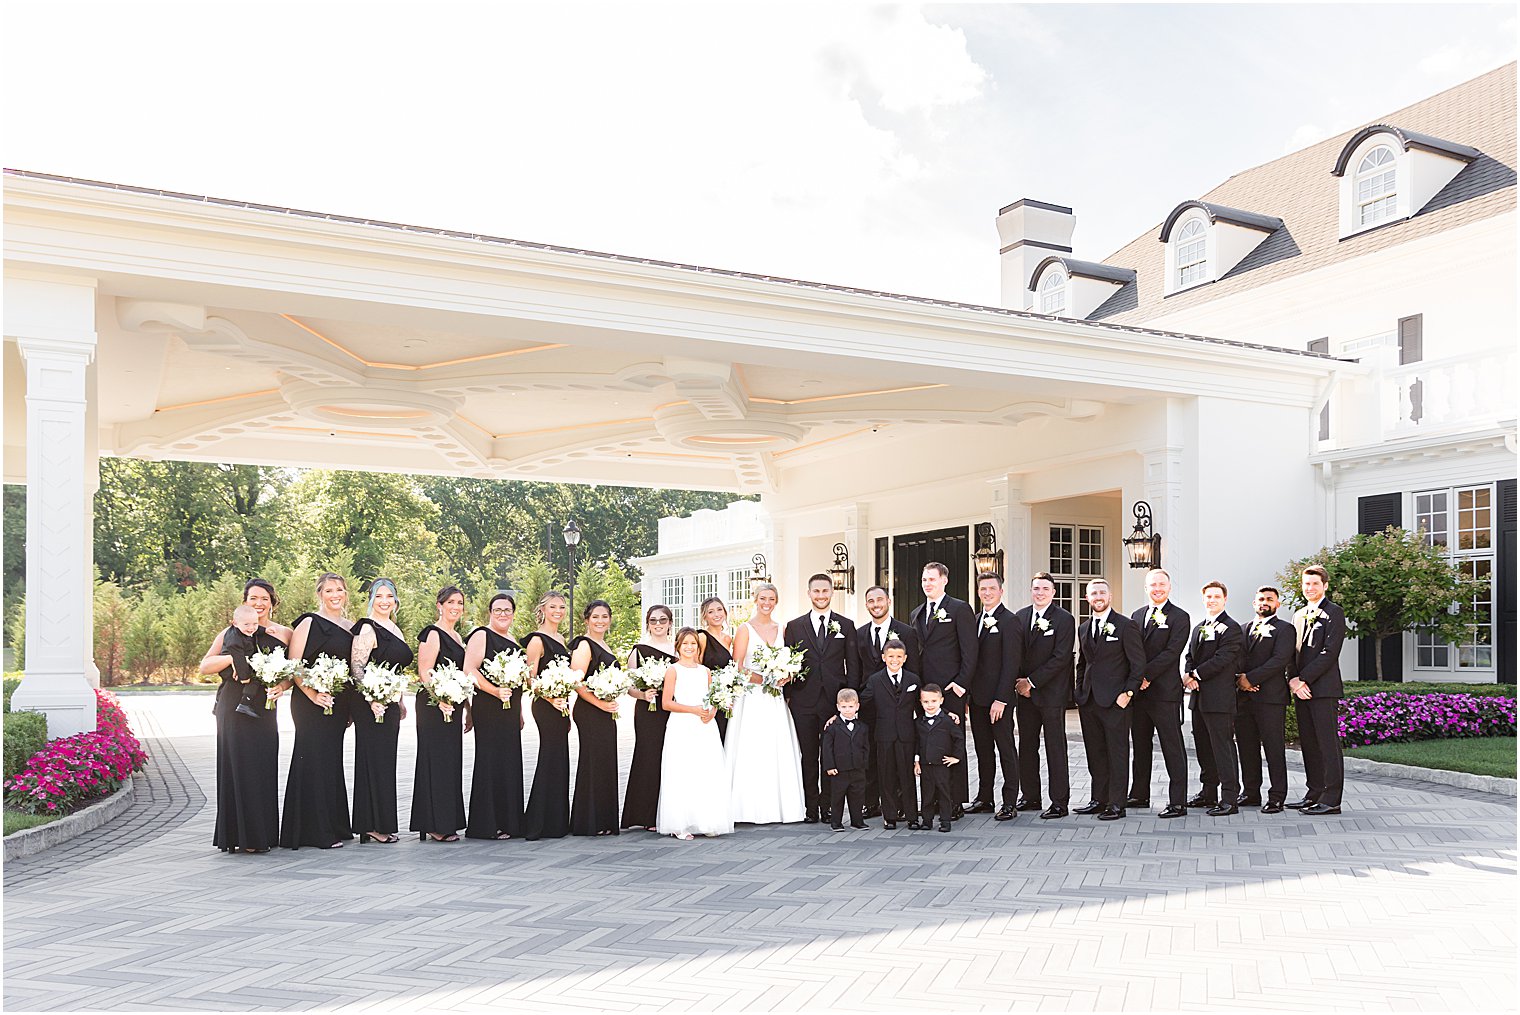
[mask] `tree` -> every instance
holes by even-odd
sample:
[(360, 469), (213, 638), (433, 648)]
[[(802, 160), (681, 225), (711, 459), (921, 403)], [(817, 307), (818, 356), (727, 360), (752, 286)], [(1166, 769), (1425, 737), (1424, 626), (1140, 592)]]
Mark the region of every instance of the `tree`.
[(3, 601), (3, 622), (7, 635), (7, 643), (20, 654), (22, 646), (9, 641), (10, 625), (20, 607), (25, 588), (26, 489), (24, 485), (6, 484), (3, 488), (3, 520), (0, 524), (0, 535), (3, 539), (3, 548), (0, 552), (0, 559), (3, 563)]
[(351, 551), (353, 572), (367, 581), (380, 573), (382, 563), (395, 555), (421, 552), (435, 544), (430, 529), (438, 516), (437, 508), (423, 495), (412, 477), (402, 475), (323, 470), (305, 472), (289, 489), (297, 519), (296, 531), (309, 558), (319, 564), (341, 550)]
[(575, 587), (576, 605), (575, 615), (572, 619), (572, 632), (577, 635), (585, 632), (584, 610), (587, 604), (598, 599), (606, 600), (611, 608), (612, 625), (608, 635), (608, 646), (621, 657), (638, 641), (642, 628), (642, 622), (639, 591), (622, 567), (615, 561), (597, 562), (588, 560), (578, 568)]
[[(1458, 641), (1471, 636), (1472, 628), (1480, 619), (1472, 604), (1475, 598), (1487, 594), (1487, 581), (1470, 577), (1448, 559), (1444, 547), (1428, 544), (1424, 533), (1389, 527), (1380, 533), (1358, 535), (1302, 559), (1291, 561), (1276, 577), (1294, 606), (1304, 605), (1300, 582), (1304, 568), (1314, 563), (1325, 567), (1329, 575), (1329, 597), (1345, 611), (1349, 633), (1359, 638), (1372, 638), (1376, 644), (1386, 637), (1414, 630), (1429, 632), (1442, 641)], [(1384, 679), (1382, 653), (1375, 652), (1378, 680)]]
[(124, 633), (124, 666), (137, 681), (148, 682), (166, 662), (167, 652), (161, 622), (164, 610), (164, 598), (160, 592), (149, 589), (136, 604)]
[(93, 658), (100, 675), (102, 685), (110, 686), (118, 682), (123, 675), (122, 671), (126, 630), (131, 614), (131, 606), (116, 583), (98, 580), (95, 584), (93, 618)]
[(511, 585), (517, 604), (517, 611), (512, 630), (514, 639), (520, 642), (539, 626), (534, 611), (534, 607), (543, 594), (557, 587), (553, 570), (542, 558), (525, 558), (520, 560), (512, 575)]

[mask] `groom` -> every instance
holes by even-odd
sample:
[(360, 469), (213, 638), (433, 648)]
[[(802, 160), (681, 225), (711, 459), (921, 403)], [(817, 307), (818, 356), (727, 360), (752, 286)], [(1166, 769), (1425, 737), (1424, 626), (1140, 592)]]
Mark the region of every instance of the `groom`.
[(820, 740), (823, 724), (836, 712), (836, 696), (841, 687), (855, 687), (861, 680), (859, 659), (856, 653), (855, 626), (849, 619), (832, 611), (833, 583), (827, 574), (815, 574), (808, 580), (808, 594), (813, 607), (810, 612), (787, 623), (784, 632), (784, 644), (802, 650), (804, 680), (788, 682), (783, 691), (794, 722), (800, 748), (806, 821), (812, 823), (829, 819), (827, 781), (820, 782)]

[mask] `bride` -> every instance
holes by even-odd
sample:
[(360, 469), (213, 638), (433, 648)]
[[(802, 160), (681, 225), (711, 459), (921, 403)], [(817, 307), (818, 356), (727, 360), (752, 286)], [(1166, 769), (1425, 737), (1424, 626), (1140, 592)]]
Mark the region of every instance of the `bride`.
[(726, 735), (725, 752), (731, 788), (731, 801), (733, 821), (758, 824), (802, 821), (805, 813), (799, 744), (793, 721), (784, 699), (765, 692), (760, 686), (761, 676), (752, 670), (755, 651), (763, 645), (775, 647), (782, 643), (782, 626), (771, 617), (779, 598), (775, 585), (762, 584), (754, 594), (755, 615), (737, 630), (732, 652), (739, 665), (752, 675), (750, 687), (737, 703)]

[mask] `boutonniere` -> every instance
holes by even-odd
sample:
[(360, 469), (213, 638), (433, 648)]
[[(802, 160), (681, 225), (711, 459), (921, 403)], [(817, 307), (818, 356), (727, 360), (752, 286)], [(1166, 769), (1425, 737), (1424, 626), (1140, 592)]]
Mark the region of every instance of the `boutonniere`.
[(1307, 608), (1302, 615), (1305, 621), (1310, 624), (1315, 624), (1325, 617), (1325, 613), (1321, 610), (1317, 608)]
[(1036, 619), (1035, 624), (1036, 628), (1043, 632), (1050, 630), (1050, 623), (1048, 619), (1042, 616)]
[(1106, 636), (1113, 636), (1115, 633), (1115, 628), (1112, 622), (1106, 622), (1101, 629), (1102, 633)]
[(836, 621), (831, 620), (828, 625), (828, 631), (835, 636), (840, 636), (841, 632), (840, 624)]
[(935, 615), (936, 622), (945, 622), (949, 619), (945, 610), (941, 607), (936, 610)]
[(989, 614), (983, 617), (983, 626), (986, 631), (990, 633), (998, 633), (997, 622), (995, 617)]
[(1253, 626), (1253, 634), (1258, 637), (1263, 638), (1268, 638), (1273, 637), (1273, 632), (1269, 620), (1257, 620)]
[(1222, 626), (1205, 621), (1200, 623), (1199, 628), (1202, 641), (1214, 641)]
[(1167, 629), (1168, 625), (1165, 618), (1164, 612), (1159, 608), (1153, 608), (1150, 619), (1152, 624), (1155, 629)]

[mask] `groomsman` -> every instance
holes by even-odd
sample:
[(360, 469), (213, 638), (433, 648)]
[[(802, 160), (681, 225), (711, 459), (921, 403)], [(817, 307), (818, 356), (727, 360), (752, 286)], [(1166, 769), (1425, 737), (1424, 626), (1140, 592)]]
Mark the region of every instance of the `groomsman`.
[[(1237, 675), (1236, 731), (1243, 790), (1237, 802), (1240, 806), (1261, 806), (1262, 813), (1273, 814), (1283, 811), (1287, 788), (1285, 744), (1285, 714), (1290, 695), (1287, 674), (1293, 658), (1296, 640), (1293, 626), (1277, 616), (1281, 596), (1275, 587), (1264, 586), (1257, 590), (1255, 601), (1256, 618), (1245, 631), (1244, 671)], [(1262, 756), (1264, 752), (1271, 783), (1264, 804), (1262, 798)]]
[[(856, 633), (856, 656), (861, 662), (862, 686), (857, 689), (865, 691), (864, 677), (878, 670), (882, 664), (886, 642), (894, 638), (901, 641), (907, 653), (906, 669), (916, 675), (919, 671), (920, 644), (917, 632), (909, 625), (892, 617), (890, 596), (884, 587), (877, 585), (866, 589), (865, 603), (870, 619), (858, 627)], [(866, 790), (866, 817), (873, 817), (880, 813), (881, 791), (878, 780), (878, 766), (872, 765), (869, 771)], [(872, 714), (870, 702), (863, 702), (862, 715), (872, 730), (877, 730), (877, 718)]]
[(970, 684), (970, 721), (978, 762), (979, 786), (976, 797), (966, 813), (991, 813), (995, 773), (1000, 760), (1003, 779), (1001, 803), (995, 814), (995, 820), (1004, 821), (1014, 818), (1019, 783), (1018, 758), (1014, 735), (1014, 691), (1023, 639), (1012, 612), (1003, 605), (1003, 580), (998, 574), (984, 574), (977, 579), (977, 594), (981, 609), (977, 619), (977, 662)]
[[(959, 722), (965, 722), (968, 690), (976, 664), (977, 640), (975, 616), (969, 604), (945, 593), (949, 570), (943, 563), (929, 562), (923, 569), (920, 581), (927, 601), (913, 612), (910, 623), (919, 632), (921, 643), (920, 677), (925, 685), (936, 684), (943, 690), (943, 711)], [(964, 734), (958, 739), (959, 763), (949, 775), (954, 803), (951, 817), (958, 820), (963, 814), (963, 801), (970, 799)]]
[(1143, 625), (1142, 638), (1146, 661), (1141, 687), (1130, 709), (1133, 752), (1132, 782), (1126, 806), (1150, 807), (1153, 740), (1159, 740), (1168, 778), (1168, 805), (1156, 815), (1163, 820), (1184, 816), (1188, 773), (1182, 726), (1182, 686), (1179, 665), (1188, 641), (1191, 624), (1189, 613), (1169, 601), (1172, 582), (1167, 571), (1158, 568), (1149, 571), (1145, 579), (1149, 605), (1133, 612), (1131, 619)]
[(837, 691), (858, 682), (859, 663), (854, 651), (855, 627), (850, 619), (831, 611), (834, 584), (827, 574), (815, 574), (809, 578), (808, 592), (813, 608), (810, 612), (788, 622), (784, 631), (784, 643), (802, 648), (805, 679), (788, 683), (783, 692), (796, 727), (801, 757), (806, 822), (813, 823), (828, 819), (828, 784), (826, 778), (821, 781), (820, 762), (821, 733), (824, 723), (835, 713)]
[(1296, 651), (1289, 687), (1294, 696), (1307, 785), (1304, 799), (1286, 805), (1312, 815), (1340, 814), (1344, 782), (1344, 770), (1337, 723), (1338, 700), (1345, 695), (1338, 662), (1346, 630), (1344, 611), (1328, 599), (1328, 572), (1321, 566), (1313, 565), (1304, 569), (1301, 588), (1308, 605), (1295, 613)]
[(884, 828), (893, 829), (898, 820), (918, 821), (917, 789), (913, 769), (916, 739), (915, 721), (919, 706), (919, 681), (917, 675), (906, 668), (908, 649), (900, 640), (893, 639), (886, 642), (883, 653), (884, 668), (876, 671), (867, 679), (863, 695), (863, 705), (870, 708), (875, 718), (867, 721), (872, 734), (878, 784), (880, 788)]
[(1139, 623), (1111, 610), (1111, 591), (1106, 579), (1096, 578), (1087, 583), (1086, 598), (1091, 608), (1091, 620), (1080, 627), (1075, 697), (1078, 704), (1082, 733), (1092, 785), (1092, 803), (1075, 811), (1079, 814), (1097, 814), (1100, 820), (1115, 820), (1125, 816), (1125, 786), (1129, 777), (1130, 717), (1129, 708), (1142, 682), (1146, 662)]
[(1068, 814), (1070, 792), (1065, 720), (1068, 698), (1072, 691), (1076, 618), (1053, 602), (1055, 587), (1053, 579), (1046, 571), (1034, 574), (1030, 584), (1031, 605), (1016, 612), (1014, 620), (1023, 636), (1018, 679), (1015, 684), (1018, 733), (1021, 795), (1016, 809), (1040, 811), (1040, 739), (1043, 732), (1046, 753), (1052, 806), (1040, 813), (1042, 819), (1062, 818)]
[(1238, 813), (1239, 773), (1234, 741), (1235, 685), (1244, 649), (1243, 637), (1237, 624), (1226, 613), (1227, 590), (1221, 582), (1212, 581), (1201, 587), (1207, 617), (1193, 629), (1185, 665), (1184, 686), (1192, 692), (1193, 734), (1201, 771), (1202, 792), (1187, 805), (1207, 807), (1208, 815), (1219, 816)]

